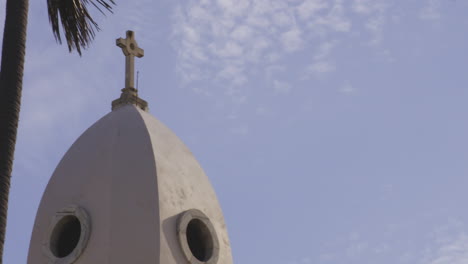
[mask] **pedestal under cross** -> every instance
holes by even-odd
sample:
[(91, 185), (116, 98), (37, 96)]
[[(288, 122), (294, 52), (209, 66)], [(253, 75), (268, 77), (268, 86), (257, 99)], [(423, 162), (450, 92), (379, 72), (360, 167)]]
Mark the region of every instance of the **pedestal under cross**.
[(120, 38), (116, 40), (116, 45), (121, 48), (123, 52), (126, 57), (125, 74), (125, 88), (134, 88), (134, 60), (135, 56), (140, 58), (144, 56), (144, 50), (138, 47), (138, 45), (134, 37), (134, 32), (130, 30), (126, 32), (126, 39)]

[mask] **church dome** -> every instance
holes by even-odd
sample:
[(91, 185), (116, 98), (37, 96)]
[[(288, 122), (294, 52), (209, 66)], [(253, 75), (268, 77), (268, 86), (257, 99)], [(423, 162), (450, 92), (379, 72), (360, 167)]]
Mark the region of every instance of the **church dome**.
[(230, 245), (221, 209), (211, 184), (197, 161), (189, 150), (176, 135), (150, 114), (134, 104), (126, 104), (116, 108), (93, 125), (80, 136), (63, 157), (53, 174), (44, 193), (37, 213), (30, 245), (28, 260), (29, 264), (49, 263), (66, 264), (70, 263), (83, 264), (110, 263), (115, 264), (144, 263), (167, 264), (201, 263), (214, 264), (232, 264)]

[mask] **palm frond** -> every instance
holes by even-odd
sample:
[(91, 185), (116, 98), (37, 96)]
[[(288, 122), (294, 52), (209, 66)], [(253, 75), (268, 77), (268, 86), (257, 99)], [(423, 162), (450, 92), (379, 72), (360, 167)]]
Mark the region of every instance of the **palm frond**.
[(89, 13), (87, 7), (90, 3), (92, 5), (103, 14), (105, 14), (100, 7), (112, 13), (112, 5), (115, 5), (114, 0), (47, 0), (49, 19), (55, 39), (60, 43), (62, 43), (60, 24), (62, 26), (67, 44), (70, 52), (75, 49), (81, 56), (81, 48), (87, 48), (95, 36), (95, 30), (99, 31), (99, 26), (93, 19)]

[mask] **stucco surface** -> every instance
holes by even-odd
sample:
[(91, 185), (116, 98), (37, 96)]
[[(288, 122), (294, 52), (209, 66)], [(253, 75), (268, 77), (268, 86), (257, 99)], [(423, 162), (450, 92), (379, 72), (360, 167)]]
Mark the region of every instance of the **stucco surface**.
[(204, 212), (211, 220), (216, 230), (220, 243), (220, 254), (218, 263), (227, 264), (232, 263), (231, 251), (222, 213), (215, 194), (207, 177), (187, 147), (164, 125), (148, 113), (141, 110), (130, 104), (108, 114), (83, 133), (63, 157), (52, 176), (42, 198), (37, 214), (30, 245), (28, 260), (29, 264), (50, 263), (42, 245), (48, 238), (48, 232), (54, 213), (70, 205), (77, 205), (84, 208), (90, 214), (91, 224), (91, 231), (88, 244), (75, 263), (79, 264), (92, 263), (150, 263), (179, 264), (188, 263), (183, 254), (177, 240), (176, 224), (177, 218), (183, 211), (190, 209), (198, 209)]
[(176, 264), (187, 263), (179, 245), (177, 236), (175, 232), (176, 228), (177, 217), (183, 212), (190, 209), (197, 209), (205, 213), (214, 225), (220, 244), (219, 258), (218, 263), (223, 264), (228, 264), (232, 263), (231, 251), (228, 237), (222, 212), (214, 191), (206, 175), (190, 151), (179, 138), (174, 135), (169, 129), (147, 112), (139, 111), (147, 126), (155, 156), (158, 181), (159, 205), (161, 238), (160, 257), (160, 263), (171, 264)]

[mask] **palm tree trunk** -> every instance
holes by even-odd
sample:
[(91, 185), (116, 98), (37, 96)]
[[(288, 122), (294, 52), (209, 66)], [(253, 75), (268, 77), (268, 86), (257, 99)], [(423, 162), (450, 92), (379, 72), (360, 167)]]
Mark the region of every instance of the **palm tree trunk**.
[(3, 263), (3, 249), (5, 237), (8, 204), (8, 200), (16, 139), (21, 99), (23, 73), (23, 69), (25, 54), (27, 24), (28, 6), (28, 0), (7, 0), (6, 7), (6, 14), (3, 41), (0, 76), (0, 264)]

